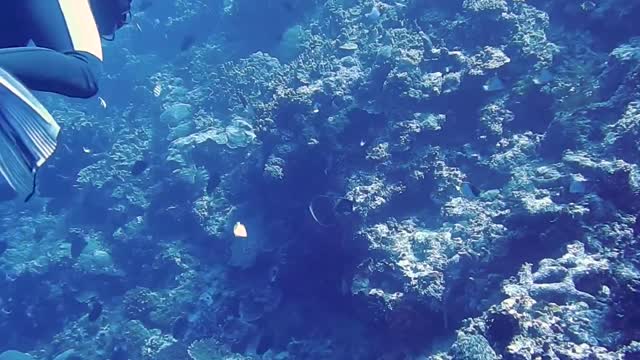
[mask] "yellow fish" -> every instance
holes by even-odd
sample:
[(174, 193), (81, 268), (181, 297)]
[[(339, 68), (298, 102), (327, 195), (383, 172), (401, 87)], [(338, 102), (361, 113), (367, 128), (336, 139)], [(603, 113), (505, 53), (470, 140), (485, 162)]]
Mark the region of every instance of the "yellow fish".
[(246, 225), (241, 224), (243, 223), (237, 222), (234, 227), (233, 231), (236, 238), (247, 238), (248, 236), (247, 230), (245, 226)]

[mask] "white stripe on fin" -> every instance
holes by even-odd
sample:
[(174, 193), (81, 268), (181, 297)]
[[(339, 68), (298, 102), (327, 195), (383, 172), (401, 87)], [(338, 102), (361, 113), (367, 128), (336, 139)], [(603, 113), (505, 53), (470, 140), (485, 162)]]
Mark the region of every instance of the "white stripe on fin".
[(68, 31), (71, 38), (74, 50), (86, 52), (92, 54), (102, 61), (103, 57), (102, 47), (100, 35), (90, 5), (89, 0), (59, 0), (59, 4), (66, 22)]
[(0, 69), (0, 173), (14, 190), (22, 197), (32, 194), (35, 173), (55, 151), (60, 128), (48, 111), (42, 105), (24, 86), (4, 70)]

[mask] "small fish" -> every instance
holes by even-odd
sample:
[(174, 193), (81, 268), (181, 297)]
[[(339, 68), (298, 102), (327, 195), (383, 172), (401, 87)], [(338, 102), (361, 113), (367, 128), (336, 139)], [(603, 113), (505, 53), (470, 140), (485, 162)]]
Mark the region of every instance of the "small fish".
[(138, 25), (140, 24), (136, 22), (135, 25), (136, 29), (140, 32), (142, 32), (142, 29), (140, 25)]
[(247, 230), (245, 226), (246, 225), (241, 224), (243, 223), (237, 222), (234, 227), (233, 231), (236, 238), (247, 238), (248, 236)]
[[(338, 222), (337, 215), (345, 215), (343, 212), (338, 213), (337, 209), (343, 210), (347, 210), (348, 206), (353, 204), (349, 200), (342, 198), (335, 198), (334, 196), (326, 195), (318, 195), (311, 200), (308, 207), (309, 212), (314, 221), (321, 226), (326, 227), (336, 226)], [(340, 203), (343, 199), (348, 201), (341, 206)]]
[(88, 321), (92, 322), (96, 321), (101, 315), (103, 310), (103, 306), (101, 302), (96, 298), (93, 298), (90, 303), (89, 306)]
[(101, 97), (98, 97), (99, 101), (101, 107), (105, 109), (107, 108), (107, 103), (105, 99)]
[(313, 107), (312, 112), (314, 114), (316, 114), (320, 112), (320, 105), (317, 103), (315, 103)]
[(136, 176), (140, 175), (141, 174), (147, 169), (149, 165), (147, 161), (143, 160), (138, 160), (132, 165), (131, 170), (131, 175)]
[(636, 218), (635, 222), (633, 226), (633, 230), (634, 236), (640, 236), (640, 214), (636, 216)]
[(0, 255), (2, 255), (8, 248), (8, 242), (4, 240), (1, 240), (0, 243)]
[(180, 340), (183, 339), (186, 334), (188, 330), (189, 324), (189, 320), (184, 316), (179, 316), (174, 322), (172, 326), (172, 335), (176, 340)]
[(92, 150), (86, 147), (84, 147), (82, 148), (84, 153), (87, 154), (91, 154), (92, 152)]
[(153, 93), (155, 97), (159, 97), (162, 93), (162, 88), (161, 84), (157, 83), (153, 89)]
[(195, 44), (196, 40), (196, 36), (193, 34), (188, 34), (182, 38), (180, 45), (180, 51), (185, 51), (189, 49)]

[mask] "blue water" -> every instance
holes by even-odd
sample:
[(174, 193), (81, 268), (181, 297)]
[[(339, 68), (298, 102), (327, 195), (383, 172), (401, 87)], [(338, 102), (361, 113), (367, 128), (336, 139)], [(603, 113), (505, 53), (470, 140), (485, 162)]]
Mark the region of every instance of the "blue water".
[[(98, 97), (84, 100), (37, 94), (63, 128), (56, 154), (39, 173), (37, 196), (28, 203), (5, 202), (0, 207), (4, 249), (0, 247), (0, 348), (0, 359), (212, 360), (217, 359), (519, 359), (640, 359), (638, 217), (640, 206), (640, 3), (634, 1), (399, 0), (386, 2), (361, 0), (186, 0), (171, 2), (133, 1), (133, 21), (118, 32), (115, 42), (104, 42), (105, 64)], [(246, 227), (247, 237), (233, 235), (238, 226)]]

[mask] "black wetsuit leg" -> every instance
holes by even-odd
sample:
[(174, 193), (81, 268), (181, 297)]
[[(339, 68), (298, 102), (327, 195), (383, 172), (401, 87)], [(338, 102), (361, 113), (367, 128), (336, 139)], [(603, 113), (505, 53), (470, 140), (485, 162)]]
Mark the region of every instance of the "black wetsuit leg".
[[(75, 10), (83, 8), (74, 5), (84, 2), (88, 4), (88, 0), (26, 0), (12, 1), (10, 5), (0, 5), (1, 16), (0, 39), (0, 67), (13, 75), (31, 89), (40, 91), (53, 92), (73, 97), (90, 97), (96, 94), (98, 87), (98, 80), (102, 65), (102, 51), (90, 51), (99, 46), (100, 38), (97, 32), (91, 26), (96, 27), (91, 11)], [(82, 46), (78, 50), (78, 44), (87, 44), (87, 34), (81, 32), (88, 28), (93, 31), (87, 31), (92, 37), (88, 40), (98, 42), (90, 47)], [(36, 47), (26, 47), (26, 42), (31, 40), (35, 43)], [(75, 16), (73, 20), (64, 17)], [(80, 42), (78, 36), (83, 37)]]

